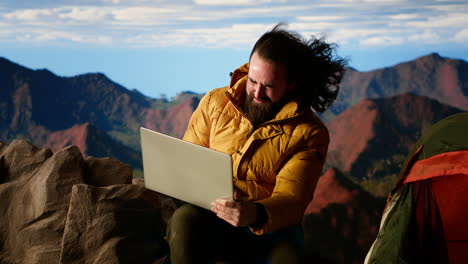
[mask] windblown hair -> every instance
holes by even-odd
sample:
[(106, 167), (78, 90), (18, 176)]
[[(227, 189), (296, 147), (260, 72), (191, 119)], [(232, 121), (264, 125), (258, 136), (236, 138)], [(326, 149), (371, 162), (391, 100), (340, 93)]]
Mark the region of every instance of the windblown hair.
[(326, 43), (323, 38), (318, 39), (312, 35), (310, 40), (303, 39), (299, 34), (282, 29), (283, 24), (278, 24), (270, 31), (261, 36), (254, 46), (250, 55), (251, 58), (255, 51), (261, 57), (276, 63), (280, 63), (285, 64), (288, 84), (294, 82), (296, 87), (293, 95), (298, 101), (300, 109), (311, 107), (318, 112), (323, 112), (333, 103), (337, 96), (340, 89), (340, 84), (347, 64), (347, 60), (343, 58), (333, 55), (337, 45)]

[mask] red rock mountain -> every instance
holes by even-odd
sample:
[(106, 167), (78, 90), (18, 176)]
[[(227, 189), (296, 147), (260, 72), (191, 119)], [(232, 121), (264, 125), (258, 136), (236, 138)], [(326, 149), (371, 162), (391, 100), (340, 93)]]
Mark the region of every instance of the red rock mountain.
[[(171, 102), (161, 99), (153, 99), (145, 96), (135, 90), (129, 90), (118, 84), (113, 82), (102, 74), (86, 74), (67, 78), (59, 77), (46, 70), (31, 70), (0, 57), (0, 140), (7, 142), (17, 138), (27, 139), (36, 144), (42, 146), (51, 138), (50, 134), (60, 131), (77, 131), (76, 125), (87, 123), (125, 145), (137, 151), (139, 150), (139, 126), (145, 126), (178, 137), (182, 136), (192, 112), (198, 103), (200, 95), (189, 93), (183, 93), (177, 98)], [(86, 154), (95, 155), (89, 146), (79, 145), (87, 149)], [(57, 137), (55, 133), (52, 137)]]
[[(202, 95), (190, 93), (183, 93), (174, 100), (155, 99), (147, 97), (135, 90), (129, 90), (98, 73), (62, 78), (46, 70), (31, 70), (0, 57), (0, 140), (7, 142), (17, 138), (26, 139), (40, 146), (57, 144), (51, 133), (67, 133), (76, 129), (76, 125), (88, 123), (98, 130), (135, 151), (139, 151), (139, 133), (138, 128), (142, 126), (178, 137), (182, 136), (190, 117)], [(368, 72), (358, 72), (351, 69), (345, 74), (339, 97), (333, 107), (322, 116), (327, 120), (366, 98), (386, 97), (405, 92), (410, 92), (417, 95), (423, 95), (466, 110), (468, 106), (467, 100), (468, 90), (468, 65), (465, 61), (443, 58), (436, 54), (431, 54), (412, 61), (386, 68)], [(352, 170), (353, 162), (364, 159), (365, 155), (361, 153), (374, 130), (372, 120), (384, 120), (388, 117), (380, 117), (381, 111), (371, 111), (373, 106), (367, 105), (369, 109), (358, 116), (342, 118), (331, 124), (336, 133), (345, 133), (339, 127), (359, 126), (359, 133), (352, 134), (348, 133), (338, 135), (339, 140), (332, 140), (331, 150), (337, 150), (330, 155), (333, 165), (348, 171)], [(345, 154), (338, 151), (349, 139), (358, 145)], [(80, 145), (84, 154), (97, 156), (88, 146)], [(370, 172), (357, 168), (360, 178), (368, 177)], [(380, 137), (372, 142), (377, 148), (381, 146)], [(406, 146), (411, 143), (406, 139), (396, 145)], [(405, 118), (405, 114), (399, 114), (393, 122), (403, 122), (397, 118)], [(112, 153), (109, 149), (99, 153)], [(389, 154), (384, 151), (378, 157)], [(364, 104), (373, 104), (367, 100)], [(403, 108), (395, 111), (404, 112)], [(410, 120), (414, 115), (408, 114)], [(367, 108), (363, 104), (359, 108)], [(48, 143), (49, 139), (56, 143)], [(424, 122), (433, 123), (429, 120)]]
[(462, 112), (462, 110), (441, 103), (427, 97), (410, 94), (403, 94), (383, 99), (367, 99), (351, 107), (326, 124), (330, 132), (330, 139), (329, 152), (327, 158), (327, 164), (348, 173), (356, 178), (363, 179), (398, 174), (401, 164), (409, 150), (416, 141), (428, 127), (447, 116)]
[(88, 123), (79, 125), (75, 125), (71, 128), (50, 133), (47, 137), (43, 146), (49, 148), (54, 152), (62, 149), (68, 146), (73, 145), (77, 146), (82, 152), (84, 156), (109, 157), (114, 157), (121, 161), (130, 165), (134, 168), (142, 168), (140, 153), (121, 143), (112, 138), (107, 134), (101, 131)]
[[(88, 169), (94, 166), (89, 157), (84, 160), (76, 147), (62, 148), (71, 144), (79, 147), (85, 156), (112, 156), (131, 164), (139, 148), (139, 127), (143, 126), (176, 136), (181, 137), (201, 95), (186, 93), (171, 101), (149, 98), (134, 90), (130, 91), (101, 74), (87, 74), (67, 78), (59, 77), (46, 70), (31, 70), (0, 58), (0, 141), (13, 142), (8, 145), (0, 143), (0, 202), (5, 202), (0, 220), (0, 262), (6, 262), (19, 255), (21, 263), (42, 263), (60, 258), (66, 262), (97, 262), (127, 259), (131, 255), (115, 256), (116, 248), (129, 249), (140, 238), (145, 238), (144, 229), (137, 229), (138, 237), (131, 237), (132, 231), (128, 226), (138, 227), (138, 218), (147, 216), (147, 211), (138, 209), (118, 221), (132, 220), (122, 230), (110, 220), (120, 215), (120, 205), (126, 210), (135, 204), (134, 199), (147, 201), (139, 188), (113, 186), (101, 188), (100, 180), (91, 181), (114, 166), (105, 165), (98, 169)], [(361, 73), (350, 69), (345, 75), (339, 99), (329, 113), (338, 116), (327, 123), (331, 138), (327, 166), (337, 168), (328, 170), (319, 181), (313, 202), (309, 205), (304, 222), (306, 246), (311, 254), (334, 263), (362, 263), (363, 257), (376, 233), (384, 201), (372, 197), (350, 179), (378, 178), (388, 175), (396, 175), (408, 149), (427, 127), (446, 116), (457, 113), (466, 108), (468, 68), (466, 62), (443, 58), (434, 53), (413, 61), (374, 71)], [(27, 139), (35, 144), (53, 149), (57, 154), (52, 154), (50, 150), (39, 150), (22, 141), (11, 141), (17, 138)], [(141, 255), (152, 260), (162, 251), (150, 249), (143, 242), (142, 247), (149, 255)], [(111, 229), (100, 229), (93, 223), (110, 224)], [(159, 223), (159, 217), (149, 212), (149, 218)], [(123, 199), (111, 200), (119, 195), (123, 195)], [(110, 241), (103, 239), (118, 234)], [(158, 239), (153, 246), (162, 245)], [(147, 229), (152, 223), (144, 222)]]
[(437, 100), (445, 104), (451, 105), (466, 111), (468, 110), (468, 63), (462, 60), (444, 58), (435, 53), (433, 53), (408, 62), (401, 63), (394, 66), (384, 68), (367, 72), (360, 72), (352, 69), (348, 69), (341, 84), (341, 90), (335, 103), (331, 108), (326, 115), (327, 120), (331, 120), (333, 116), (339, 114), (349, 107), (367, 98), (379, 98), (391, 96), (403, 93), (412, 93), (418, 95), (426, 96)]

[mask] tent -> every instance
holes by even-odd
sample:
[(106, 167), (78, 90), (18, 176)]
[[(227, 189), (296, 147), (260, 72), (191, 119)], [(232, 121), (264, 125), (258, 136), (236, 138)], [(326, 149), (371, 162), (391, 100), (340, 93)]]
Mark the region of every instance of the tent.
[(468, 263), (468, 133), (468, 113), (462, 113), (445, 118), (428, 129), (411, 150), (400, 174), (400, 179), (388, 197), (377, 237), (369, 251), (365, 260), (365, 264), (388, 263)]

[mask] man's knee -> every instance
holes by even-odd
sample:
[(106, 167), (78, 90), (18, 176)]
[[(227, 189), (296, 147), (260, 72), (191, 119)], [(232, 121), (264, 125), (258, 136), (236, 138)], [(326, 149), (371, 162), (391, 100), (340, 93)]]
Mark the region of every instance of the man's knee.
[(189, 204), (185, 204), (177, 209), (174, 213), (169, 222), (168, 229), (168, 235), (175, 231), (179, 232), (188, 233), (194, 232), (203, 228), (200, 228), (205, 224), (208, 218), (208, 211), (202, 208)]
[(172, 263), (209, 263), (205, 260), (209, 259), (207, 248), (209, 243), (207, 225), (209, 225), (210, 217), (211, 212), (202, 208), (189, 204), (185, 204), (176, 210), (169, 222), (167, 230), (167, 239), (170, 249), (170, 256)]

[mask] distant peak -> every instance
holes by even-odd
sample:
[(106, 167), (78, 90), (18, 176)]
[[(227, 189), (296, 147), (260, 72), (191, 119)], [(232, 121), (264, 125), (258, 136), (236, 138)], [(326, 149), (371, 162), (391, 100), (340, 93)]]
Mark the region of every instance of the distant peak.
[(432, 53), (431, 52), (428, 56), (427, 54), (427, 57), (443, 58), (436, 52)]
[(92, 81), (99, 80), (107, 80), (111, 81), (106, 75), (100, 72), (87, 72), (89, 73), (84, 73), (72, 76), (66, 77), (68, 79), (72, 79), (89, 80), (94, 80)]
[(439, 53), (436, 52), (432, 53), (431, 53), (427, 55), (421, 57), (415, 60), (420, 60), (435, 61), (439, 61), (444, 59), (445, 58), (441, 57)]
[(3, 69), (7, 68), (11, 69), (16, 68), (20, 68), (25, 70), (29, 70), (29, 69), (8, 59), (4, 57), (0, 57), (0, 67)]
[(49, 75), (54, 75), (55, 77), (55, 74), (46, 68), (41, 68), (43, 69), (38, 69), (34, 71), (38, 73), (43, 73)]

